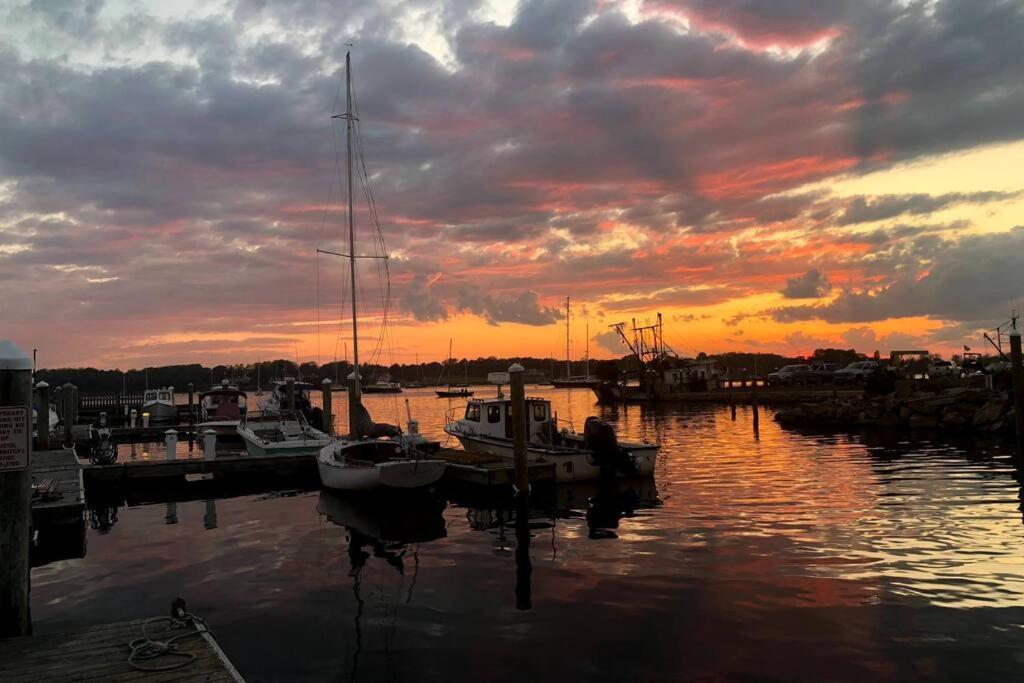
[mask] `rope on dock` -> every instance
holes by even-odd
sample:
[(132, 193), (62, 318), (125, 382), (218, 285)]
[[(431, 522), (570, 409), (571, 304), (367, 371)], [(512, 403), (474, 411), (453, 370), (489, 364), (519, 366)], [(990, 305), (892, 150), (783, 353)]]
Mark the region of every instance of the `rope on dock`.
[[(163, 672), (177, 670), (190, 664), (197, 658), (195, 653), (183, 652), (178, 649), (178, 642), (191, 637), (201, 637), (205, 634), (215, 637), (202, 618), (184, 610), (184, 601), (180, 601), (180, 607), (176, 601), (174, 610), (175, 616), (159, 616), (146, 620), (142, 626), (143, 637), (132, 640), (128, 644), (131, 651), (127, 661), (133, 669), (146, 672)], [(194, 627), (192, 631), (172, 637), (166, 640), (157, 640), (151, 637), (147, 627), (158, 622), (167, 624), (163, 631), (177, 630), (181, 628)], [(145, 665), (141, 663), (159, 658), (166, 655), (177, 659), (161, 665)]]

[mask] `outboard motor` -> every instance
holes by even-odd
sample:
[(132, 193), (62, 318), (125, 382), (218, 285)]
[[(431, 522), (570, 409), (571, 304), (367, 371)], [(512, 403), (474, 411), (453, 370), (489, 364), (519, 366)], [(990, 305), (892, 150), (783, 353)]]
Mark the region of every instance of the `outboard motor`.
[(89, 458), (91, 463), (95, 465), (105, 465), (114, 463), (117, 459), (117, 447), (111, 435), (111, 428), (106, 426), (98, 427), (92, 424), (90, 427), (90, 449)]
[(584, 448), (590, 452), (591, 461), (609, 474), (619, 471), (627, 475), (634, 475), (638, 472), (630, 453), (619, 446), (614, 429), (611, 425), (594, 416), (586, 418), (584, 426)]

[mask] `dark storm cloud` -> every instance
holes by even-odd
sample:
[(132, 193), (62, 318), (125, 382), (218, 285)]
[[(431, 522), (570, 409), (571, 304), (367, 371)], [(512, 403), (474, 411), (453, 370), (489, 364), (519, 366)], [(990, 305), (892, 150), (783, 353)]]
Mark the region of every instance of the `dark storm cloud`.
[(480, 315), (490, 324), (495, 325), (505, 322), (536, 326), (552, 324), (562, 316), (558, 309), (540, 305), (536, 293), (528, 291), (509, 297), (492, 295), (481, 286), (466, 286), (457, 293), (457, 309)]
[(785, 287), (781, 291), (783, 297), (792, 299), (811, 298), (820, 298), (829, 294), (832, 289), (832, 285), (828, 278), (816, 269), (810, 269), (803, 275), (787, 279)]
[(947, 193), (939, 195), (931, 195), (922, 193), (898, 195), (885, 195), (870, 197), (856, 197), (851, 200), (849, 205), (838, 218), (837, 224), (843, 226), (878, 221), (905, 215), (916, 215), (929, 214), (948, 207), (960, 204), (984, 204), (1016, 198), (1020, 196), (1021, 192), (1002, 192), (990, 191), (967, 193)]
[(924, 316), (953, 321), (991, 319), (1007, 316), (1015, 300), (1024, 297), (1024, 280), (1019, 276), (1024, 270), (1024, 227), (1019, 226), (1006, 233), (965, 236), (936, 255), (928, 273), (922, 277), (903, 277), (893, 281), (876, 291), (844, 291), (833, 301), (827, 304), (784, 308), (771, 311), (774, 319), (781, 322), (819, 319), (832, 323), (852, 322), (856, 323), (914, 316)]

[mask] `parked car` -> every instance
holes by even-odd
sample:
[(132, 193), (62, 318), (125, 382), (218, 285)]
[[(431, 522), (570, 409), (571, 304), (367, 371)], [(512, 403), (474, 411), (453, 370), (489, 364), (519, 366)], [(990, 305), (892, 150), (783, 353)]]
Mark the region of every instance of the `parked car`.
[(768, 385), (805, 385), (811, 383), (811, 365), (802, 364), (798, 365), (787, 365), (767, 375), (767, 381)]
[(876, 361), (856, 361), (839, 370), (835, 371), (833, 378), (835, 384), (861, 384), (873, 372), (879, 368), (879, 363)]
[(928, 368), (928, 377), (946, 377), (959, 378), (961, 375), (961, 368), (950, 361), (940, 360), (937, 359), (932, 361)]
[(811, 375), (810, 379), (812, 384), (828, 384), (834, 382), (834, 374), (838, 369), (838, 365), (831, 363), (816, 363), (811, 365)]

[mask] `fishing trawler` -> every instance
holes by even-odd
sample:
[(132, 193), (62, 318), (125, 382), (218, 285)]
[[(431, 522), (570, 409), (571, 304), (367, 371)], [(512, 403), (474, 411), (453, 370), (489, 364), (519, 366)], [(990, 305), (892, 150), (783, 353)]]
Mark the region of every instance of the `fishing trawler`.
[[(526, 402), (528, 445), (527, 456), (530, 461), (555, 463), (555, 482), (566, 482), (597, 479), (609, 473), (625, 476), (653, 476), (659, 445), (647, 442), (619, 441), (611, 427), (594, 417), (587, 419), (583, 435), (566, 426), (560, 430), (549, 399), (527, 397)], [(455, 419), (452, 413), (447, 414), (444, 431), (458, 439), (465, 450), (509, 458), (513, 457), (513, 435), (511, 415), (511, 399), (502, 394), (499, 381), (507, 381), (505, 373), (495, 373), (492, 382), (500, 386), (496, 397), (468, 400), (462, 419)]]
[[(361, 401), (357, 295), (355, 224), (353, 205), (353, 153), (359, 157), (360, 168), (365, 168), (357, 116), (353, 112), (353, 92), (351, 84), (351, 55), (347, 52), (345, 61), (346, 83), (346, 114), (331, 117), (346, 120), (348, 223), (348, 254), (317, 249), (318, 253), (325, 253), (346, 258), (349, 263), (353, 352), (353, 368), (349, 398), (349, 434), (322, 446), (317, 455), (317, 466), (322, 485), (331, 489), (354, 491), (382, 488), (403, 489), (418, 489), (430, 486), (439, 480), (446, 466), (444, 461), (431, 458), (425, 451), (426, 440), (418, 434), (418, 424), (409, 417), (407, 434), (395, 426), (373, 422)], [(376, 211), (370, 211), (373, 226), (376, 232), (373, 244), (378, 253), (358, 258), (387, 259), (382, 232), (376, 221)], [(364, 175), (361, 179), (368, 204), (372, 201), (368, 188), (369, 178)], [(381, 281), (382, 291), (390, 293), (390, 282)], [(384, 329), (388, 325), (386, 314), (383, 321)], [(379, 271), (386, 277), (386, 268)]]

